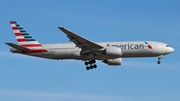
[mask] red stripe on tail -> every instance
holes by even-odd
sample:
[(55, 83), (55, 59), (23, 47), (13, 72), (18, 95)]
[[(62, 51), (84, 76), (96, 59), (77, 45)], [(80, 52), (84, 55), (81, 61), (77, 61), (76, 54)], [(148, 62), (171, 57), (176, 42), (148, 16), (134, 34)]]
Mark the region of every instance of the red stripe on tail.
[(14, 24), (14, 21), (10, 21), (10, 24)]
[(17, 39), (18, 42), (26, 42), (26, 39)]
[(24, 36), (20, 33), (15, 33), (15, 36)]
[(12, 27), (13, 30), (18, 30), (18, 28), (16, 27)]

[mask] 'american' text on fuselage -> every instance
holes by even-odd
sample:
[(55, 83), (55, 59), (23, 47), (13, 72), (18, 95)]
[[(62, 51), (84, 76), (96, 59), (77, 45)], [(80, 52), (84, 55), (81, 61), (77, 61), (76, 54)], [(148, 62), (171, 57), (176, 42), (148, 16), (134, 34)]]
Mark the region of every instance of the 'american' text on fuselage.
[(145, 45), (143, 44), (132, 44), (128, 43), (126, 44), (107, 44), (106, 47), (117, 47), (122, 49), (120, 50), (126, 50), (129, 49), (127, 50), (132, 49), (144, 49), (145, 47)]

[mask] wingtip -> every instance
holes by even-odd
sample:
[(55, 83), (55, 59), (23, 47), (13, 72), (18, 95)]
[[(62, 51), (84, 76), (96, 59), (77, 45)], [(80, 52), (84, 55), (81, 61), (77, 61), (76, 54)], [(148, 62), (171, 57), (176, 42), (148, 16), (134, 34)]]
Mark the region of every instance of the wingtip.
[(63, 29), (65, 27), (59, 26), (58, 27), (59, 29)]
[(9, 44), (11, 42), (4, 42), (5, 44)]

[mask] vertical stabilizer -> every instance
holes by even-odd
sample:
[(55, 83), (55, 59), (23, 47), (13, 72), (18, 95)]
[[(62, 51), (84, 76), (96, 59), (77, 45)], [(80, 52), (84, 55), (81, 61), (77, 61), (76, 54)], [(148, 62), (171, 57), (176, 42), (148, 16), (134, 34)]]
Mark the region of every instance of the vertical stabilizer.
[(10, 21), (10, 23), (14, 33), (19, 45), (20, 45), (27, 48), (34, 49), (42, 49), (42, 45), (34, 38), (32, 38), (34, 37), (30, 35), (19, 23), (15, 21)]

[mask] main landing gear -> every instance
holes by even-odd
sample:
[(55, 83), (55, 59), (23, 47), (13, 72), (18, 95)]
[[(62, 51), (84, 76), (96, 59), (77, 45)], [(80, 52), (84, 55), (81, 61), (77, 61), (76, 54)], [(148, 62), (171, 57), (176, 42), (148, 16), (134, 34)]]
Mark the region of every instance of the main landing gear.
[(160, 61), (163, 56), (164, 55), (160, 55), (159, 57), (158, 55), (158, 59), (157, 63), (160, 64), (162, 62)]
[[(85, 62), (86, 68), (86, 70), (93, 69), (93, 68), (97, 68), (97, 65), (95, 63), (97, 62), (94, 60), (89, 60), (91, 61), (87, 61)], [(89, 66), (88, 67), (88, 65), (89, 65)]]

